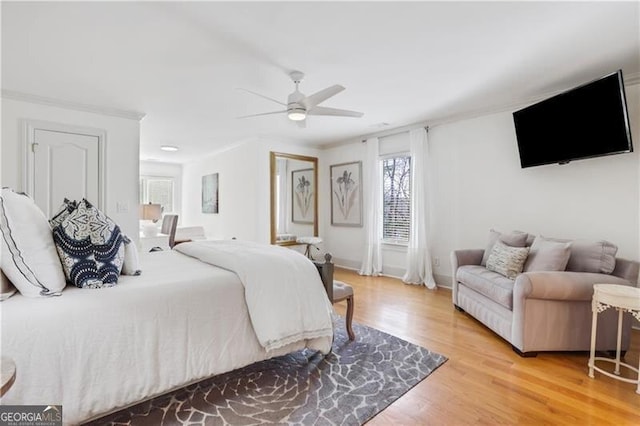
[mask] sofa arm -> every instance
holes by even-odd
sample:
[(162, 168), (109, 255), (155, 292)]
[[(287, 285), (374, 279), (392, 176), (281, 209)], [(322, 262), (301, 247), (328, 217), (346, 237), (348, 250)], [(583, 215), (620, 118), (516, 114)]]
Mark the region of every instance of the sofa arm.
[(575, 272), (531, 272), (520, 274), (515, 280), (513, 294), (515, 308), (515, 301), (528, 298), (533, 299), (558, 300), (585, 301), (591, 301), (593, 294), (593, 285), (598, 283), (628, 285), (632, 285), (630, 282), (621, 278), (611, 275), (595, 273)]
[(455, 250), (451, 252), (451, 257), (452, 268), (454, 272), (459, 266), (470, 265), (480, 265), (481, 263), (484, 252), (484, 249), (466, 249), (464, 250)]
[(452, 251), (450, 256), (452, 276), (452, 300), (454, 305), (458, 306), (457, 299), (457, 295), (458, 285), (456, 275), (457, 270), (460, 266), (469, 265), (480, 265), (484, 253), (484, 249), (467, 249), (463, 250), (456, 250)]
[(625, 279), (632, 283), (634, 286), (637, 284), (640, 267), (640, 263), (636, 261), (629, 260), (621, 258), (617, 258), (615, 268), (612, 275)]

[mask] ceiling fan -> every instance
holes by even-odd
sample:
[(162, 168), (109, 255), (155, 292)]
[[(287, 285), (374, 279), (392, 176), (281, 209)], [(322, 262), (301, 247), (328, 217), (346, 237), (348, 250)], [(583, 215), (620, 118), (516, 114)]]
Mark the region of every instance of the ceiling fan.
[(299, 85), (304, 77), (304, 73), (297, 71), (293, 71), (289, 75), (295, 85), (295, 91), (289, 95), (286, 103), (246, 89), (239, 89), (279, 104), (287, 108), (282, 110), (242, 116), (237, 118), (246, 118), (260, 116), (286, 113), (288, 118), (293, 121), (299, 122), (303, 122), (308, 115), (351, 117), (361, 117), (365, 114), (361, 112), (319, 106), (319, 104), (345, 90), (345, 87), (338, 85), (331, 86), (309, 96), (306, 96), (299, 91)]

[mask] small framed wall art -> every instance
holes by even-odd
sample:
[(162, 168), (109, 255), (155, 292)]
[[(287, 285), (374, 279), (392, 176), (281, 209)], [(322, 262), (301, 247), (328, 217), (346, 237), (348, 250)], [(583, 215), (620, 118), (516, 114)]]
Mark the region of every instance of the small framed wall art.
[(314, 181), (314, 168), (296, 170), (292, 171), (292, 222), (296, 223), (311, 224), (314, 222)]
[(331, 224), (334, 226), (343, 226), (362, 227), (362, 162), (343, 163), (330, 166), (331, 190)]
[(219, 174), (217, 173), (202, 176), (202, 213), (211, 213), (218, 214), (219, 212)]

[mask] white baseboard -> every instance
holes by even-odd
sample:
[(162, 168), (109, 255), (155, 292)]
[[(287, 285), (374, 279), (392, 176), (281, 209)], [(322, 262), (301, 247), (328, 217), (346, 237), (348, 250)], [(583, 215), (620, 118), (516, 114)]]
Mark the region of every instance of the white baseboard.
[[(352, 260), (337, 258), (333, 258), (332, 260), (335, 266), (341, 268), (353, 271), (358, 272), (360, 268), (360, 263)], [(381, 275), (382, 276), (393, 278), (401, 280), (405, 269), (397, 267), (387, 267)], [(438, 287), (451, 289), (451, 284), (452, 276), (434, 274), (434, 279)]]

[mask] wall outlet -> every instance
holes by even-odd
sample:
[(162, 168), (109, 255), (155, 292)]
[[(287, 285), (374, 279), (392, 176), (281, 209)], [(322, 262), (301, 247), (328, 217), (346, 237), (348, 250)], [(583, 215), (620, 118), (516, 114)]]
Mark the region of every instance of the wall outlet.
[(440, 258), (438, 257), (434, 257), (434, 266), (439, 267), (440, 265)]
[(119, 213), (128, 213), (129, 211), (129, 207), (128, 203), (124, 202), (117, 202), (116, 205), (116, 212)]

